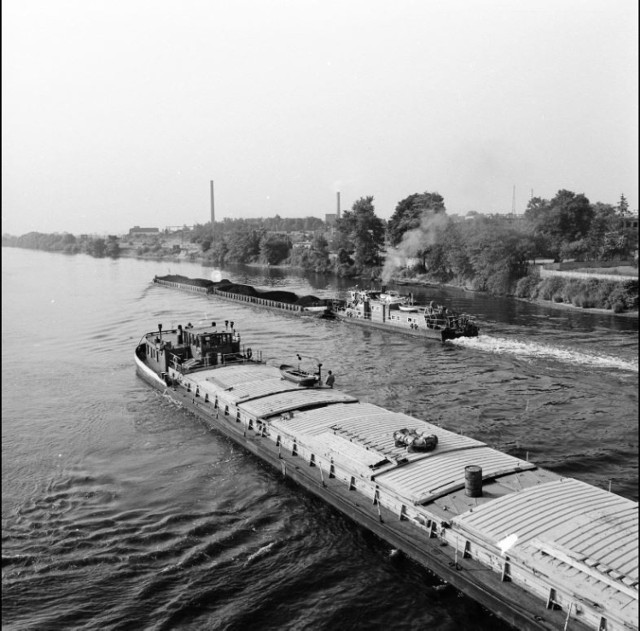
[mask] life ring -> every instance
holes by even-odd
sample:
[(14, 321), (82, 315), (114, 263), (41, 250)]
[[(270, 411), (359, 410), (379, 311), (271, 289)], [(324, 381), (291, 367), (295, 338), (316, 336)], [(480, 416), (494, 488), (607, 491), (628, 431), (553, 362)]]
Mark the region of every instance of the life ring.
[(246, 349), (246, 355), (247, 359), (251, 359), (252, 357), (252, 350), (250, 347)]

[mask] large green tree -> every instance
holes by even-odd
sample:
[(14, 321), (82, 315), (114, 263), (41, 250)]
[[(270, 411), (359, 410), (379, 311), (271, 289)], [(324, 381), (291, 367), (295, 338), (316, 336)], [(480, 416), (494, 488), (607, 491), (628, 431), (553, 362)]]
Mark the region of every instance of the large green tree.
[(526, 275), (528, 270), (528, 262), (533, 254), (533, 241), (527, 234), (502, 218), (483, 218), (474, 220), (473, 230), (469, 231), (466, 246), (466, 253), (473, 269), (474, 284), (479, 289), (488, 291), (493, 294), (500, 295), (508, 294), (515, 285), (516, 281)]
[(475, 220), (471, 218), (461, 222), (449, 222), (447, 228), (443, 233), (441, 242), (445, 252), (445, 260), (449, 277), (455, 279), (464, 284), (468, 280), (472, 279), (474, 274), (473, 270), (473, 266), (466, 247), (466, 243), (474, 232)]
[(106, 250), (106, 243), (104, 238), (96, 238), (90, 240), (87, 245), (87, 253), (95, 257), (100, 258), (105, 256)]
[(327, 240), (322, 234), (318, 234), (312, 240), (309, 248), (303, 247), (294, 248), (291, 253), (290, 262), (292, 265), (317, 272), (329, 272), (332, 268), (329, 255), (329, 248)]
[(265, 235), (260, 242), (260, 256), (263, 261), (271, 265), (276, 265), (281, 263), (288, 258), (292, 245), (290, 240), (286, 235), (276, 234)]
[(561, 260), (563, 251), (571, 250), (571, 245), (585, 239), (589, 232), (594, 215), (594, 209), (585, 196), (564, 189), (559, 191), (553, 199), (549, 201), (538, 198), (531, 199), (525, 212), (525, 217), (528, 221), (534, 234), (543, 245), (544, 252), (539, 252), (538, 255), (549, 255), (557, 260)]
[(443, 197), (436, 192), (425, 192), (412, 194), (398, 203), (394, 212), (387, 225), (387, 231), (390, 244), (395, 247), (400, 243), (405, 233), (420, 228), (425, 214), (444, 214), (446, 211)]
[(585, 245), (585, 258), (592, 260), (596, 260), (602, 258), (603, 254), (603, 248), (605, 241), (605, 235), (613, 231), (621, 229), (622, 225), (622, 220), (616, 213), (616, 208), (609, 204), (604, 204), (599, 202), (593, 205), (594, 214), (589, 231), (584, 239)]
[(243, 226), (238, 226), (237, 229), (230, 233), (225, 239), (228, 248), (226, 259), (229, 262), (246, 263), (254, 260), (260, 255), (260, 246), (261, 240), (264, 235), (264, 230), (258, 229), (248, 229)]
[(630, 215), (629, 206), (625, 196), (622, 193), (617, 207), (618, 214), (622, 217), (626, 217)]
[(352, 257), (357, 273), (380, 266), (385, 236), (385, 225), (383, 220), (376, 216), (373, 201), (373, 195), (361, 198), (354, 203), (351, 210), (346, 210), (336, 224), (336, 238), (337, 250), (343, 250)]
[(310, 249), (306, 251), (308, 254), (308, 261), (311, 268), (318, 271), (326, 271), (329, 267), (329, 245), (326, 238), (322, 234), (318, 234), (313, 238)]
[(105, 255), (114, 258), (118, 258), (120, 254), (120, 244), (118, 236), (109, 234), (105, 246)]

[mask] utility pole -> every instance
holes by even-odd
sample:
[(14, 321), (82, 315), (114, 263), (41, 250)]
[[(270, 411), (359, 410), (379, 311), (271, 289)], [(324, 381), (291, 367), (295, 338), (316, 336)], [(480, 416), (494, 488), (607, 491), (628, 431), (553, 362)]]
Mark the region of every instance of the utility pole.
[(215, 221), (215, 213), (214, 192), (214, 181), (212, 180), (211, 179), (210, 183), (211, 211), (210, 209), (211, 215), (211, 220), (212, 228)]

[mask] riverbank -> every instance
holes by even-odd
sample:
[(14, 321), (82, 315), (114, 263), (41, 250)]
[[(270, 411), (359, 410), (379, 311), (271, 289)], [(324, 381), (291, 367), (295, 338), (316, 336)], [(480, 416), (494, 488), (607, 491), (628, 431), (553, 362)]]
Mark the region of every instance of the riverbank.
[[(598, 308), (596, 307), (591, 308), (579, 306), (569, 303), (546, 300), (539, 298), (533, 299), (514, 296), (507, 297), (519, 301), (559, 309), (579, 311), (600, 314), (620, 316), (630, 319), (638, 319), (639, 313), (638, 309), (630, 310), (616, 313), (611, 309)], [(462, 286), (450, 283), (438, 283), (426, 281), (420, 278), (416, 278), (410, 279), (403, 276), (399, 283), (397, 279), (390, 279), (388, 284), (400, 287), (411, 286), (419, 287), (448, 288), (467, 291), (474, 293), (483, 293), (466, 286)], [(251, 263), (244, 266), (257, 269), (261, 268), (278, 269), (294, 269), (289, 265), (265, 265), (257, 263)]]
[[(542, 277), (535, 274), (521, 278), (517, 283), (514, 294), (506, 296), (517, 300), (554, 308), (568, 309), (621, 316), (629, 318), (638, 318), (638, 279), (631, 276), (615, 280), (608, 278), (602, 278), (597, 274), (582, 273), (579, 277), (562, 275)], [(423, 275), (411, 278), (403, 276), (399, 279), (392, 278), (389, 282), (402, 286), (421, 286), (448, 287), (474, 292), (478, 291), (469, 286), (452, 283), (433, 283), (425, 280)]]
[(571, 310), (599, 314), (619, 316), (632, 319), (637, 319), (639, 315), (639, 310), (628, 311), (617, 313), (610, 309), (580, 307), (572, 304), (556, 302), (547, 300), (537, 299), (533, 299), (520, 298), (513, 296), (512, 298), (518, 301), (532, 304), (536, 304), (547, 307), (556, 308), (562, 310)]
[[(638, 319), (640, 310), (636, 309), (615, 313), (612, 309), (583, 307), (569, 303), (559, 302), (537, 298), (533, 299), (514, 296), (507, 296), (518, 301), (563, 310), (569, 310), (600, 314), (619, 316), (632, 319)], [(443, 283), (441, 284), (428, 284), (436, 287), (450, 287), (456, 289), (462, 289), (466, 291), (474, 292), (478, 291), (469, 288), (451, 284)], [(425, 286), (422, 282), (420, 286)]]
[[(564, 286), (579, 284), (577, 279), (568, 278), (564, 279), (559, 277), (554, 280), (556, 287), (551, 299), (546, 299), (538, 297), (534, 298), (514, 295), (508, 297), (516, 300), (553, 308), (619, 316), (636, 320), (640, 314), (637, 308), (637, 288), (635, 295), (631, 297), (635, 302), (635, 308), (616, 312), (613, 308), (605, 308), (594, 306), (585, 306), (593, 304), (595, 299), (588, 296), (582, 296), (583, 305), (575, 304), (561, 300), (553, 299), (553, 295), (557, 297)], [(403, 276), (390, 278), (386, 284), (401, 287), (408, 286), (431, 287), (448, 287), (476, 293), (483, 293), (467, 285), (462, 285), (451, 283), (438, 283), (426, 279), (423, 275), (412, 277)], [(186, 258), (161, 256), (156, 258), (148, 254), (135, 256), (132, 252), (131, 256), (136, 258), (158, 260), (170, 262), (188, 262), (205, 264), (202, 256), (193, 256)], [(245, 263), (245, 267), (276, 269), (294, 269), (305, 270), (287, 264), (273, 265), (258, 263)], [(526, 277), (531, 285), (534, 281), (539, 287), (545, 280), (534, 277)], [(604, 282), (613, 283), (617, 281), (600, 281), (600, 287)], [(362, 282), (365, 278), (361, 277), (353, 280)], [(595, 276), (590, 280), (599, 282)], [(590, 281), (587, 277), (581, 281)], [(633, 277), (629, 277), (630, 281), (634, 281)]]
[[(597, 274), (591, 274), (582, 269), (582, 278), (563, 278), (559, 276), (543, 279), (536, 276), (527, 276), (519, 281), (514, 294), (507, 297), (548, 307), (586, 311), (593, 313), (618, 315), (627, 318), (638, 318), (638, 278), (629, 277), (628, 281), (622, 280), (616, 281), (597, 278)], [(121, 247), (118, 257), (175, 264), (186, 263), (199, 264), (207, 268), (208, 264), (202, 252), (193, 249), (178, 253), (165, 250), (151, 250), (142, 252), (135, 247)], [(449, 287), (475, 293), (482, 293), (468, 284), (444, 283), (435, 282), (423, 274), (411, 277), (400, 274), (389, 279), (386, 284), (402, 287), (406, 286), (427, 287)], [(246, 263), (246, 267), (274, 269), (297, 269), (304, 272), (309, 270), (287, 264), (273, 265), (257, 263)], [(381, 284), (381, 279), (372, 279), (368, 277), (353, 277), (353, 283), (371, 283)], [(602, 272), (598, 267), (594, 272)], [(25, 247), (13, 245), (8, 247)], [(68, 254), (72, 252), (60, 252)]]

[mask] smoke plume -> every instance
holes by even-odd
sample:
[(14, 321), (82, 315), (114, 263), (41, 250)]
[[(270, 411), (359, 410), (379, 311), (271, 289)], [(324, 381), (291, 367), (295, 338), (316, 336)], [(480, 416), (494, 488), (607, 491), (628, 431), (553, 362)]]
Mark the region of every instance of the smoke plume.
[(398, 247), (388, 249), (381, 275), (383, 284), (388, 283), (395, 272), (400, 269), (407, 267), (408, 263), (429, 247), (435, 244), (439, 234), (446, 225), (448, 220), (445, 214), (436, 212), (432, 210), (426, 210), (422, 213), (420, 226), (405, 233)]

